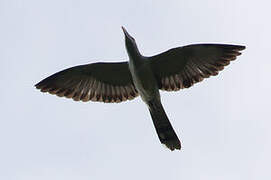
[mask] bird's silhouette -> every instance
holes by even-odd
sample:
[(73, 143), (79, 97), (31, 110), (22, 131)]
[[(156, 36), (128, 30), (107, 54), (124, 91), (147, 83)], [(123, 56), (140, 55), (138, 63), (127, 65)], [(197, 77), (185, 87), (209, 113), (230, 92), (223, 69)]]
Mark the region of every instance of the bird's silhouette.
[(34, 85), (43, 92), (48, 92), (57, 96), (71, 98), (77, 101), (98, 101), (108, 103), (116, 103), (133, 99), (139, 95), (148, 107), (157, 133), (160, 141), (167, 146), (170, 150), (181, 149), (181, 144), (167, 116), (161, 103), (159, 89), (167, 91), (176, 91), (185, 88), (189, 88), (194, 84), (201, 81), (205, 78), (217, 75), (219, 71), (223, 70), (224, 66), (229, 65), (231, 61), (236, 59), (236, 56), (241, 55), (240, 51), (245, 49), (245, 46), (222, 44), (197, 44), (174, 48), (157, 55), (149, 57), (142, 56), (139, 51), (135, 39), (122, 27), (125, 37), (126, 49), (130, 60), (125, 62), (111, 63), (101, 62), (77, 66), (69, 68), (54, 74)]

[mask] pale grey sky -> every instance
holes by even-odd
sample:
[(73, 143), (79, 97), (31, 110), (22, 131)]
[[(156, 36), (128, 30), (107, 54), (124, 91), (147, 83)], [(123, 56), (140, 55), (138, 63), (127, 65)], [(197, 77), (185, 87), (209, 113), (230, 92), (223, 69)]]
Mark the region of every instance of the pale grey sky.
[[(108, 1), (64, 0), (0, 0), (0, 65), (1, 89), (2, 99), (0, 105), (1, 112), (0, 129), (0, 179), (7, 180), (64, 180), (74, 179), (78, 180), (123, 179), (136, 180), (140, 179), (173, 180), (187, 179), (214, 180), (241, 180), (270, 179), (271, 145), (270, 91), (271, 63), (269, 54), (271, 38), (270, 11), (270, 2), (266, 0), (251, 1), (243, 0), (207, 0), (203, 1), (193, 0), (152, 1), (148, 0), (127, 1), (123, 0)], [(172, 152), (161, 145), (156, 134), (147, 108), (139, 97), (135, 100), (118, 104), (109, 104), (90, 102), (84, 103), (41, 93), (34, 88), (34, 84), (53, 73), (75, 65), (103, 61), (115, 61), (128, 60), (124, 44), (124, 37), (121, 29), (122, 25), (126, 27), (130, 34), (135, 37), (142, 53), (146, 55), (153, 55), (173, 47), (196, 43), (230, 43), (248, 46), (240, 57), (217, 76), (203, 81), (188, 89), (177, 92), (161, 92), (163, 104), (172, 123), (182, 142), (183, 147), (181, 151)]]

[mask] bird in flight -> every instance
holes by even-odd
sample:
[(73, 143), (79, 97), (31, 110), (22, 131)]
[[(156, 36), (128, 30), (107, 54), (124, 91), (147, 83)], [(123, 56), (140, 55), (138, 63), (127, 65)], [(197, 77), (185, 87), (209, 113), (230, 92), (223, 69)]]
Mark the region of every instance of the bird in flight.
[(97, 101), (107, 103), (116, 103), (134, 99), (140, 95), (141, 99), (145, 102), (148, 107), (157, 134), (161, 143), (166, 145), (170, 150), (181, 149), (181, 143), (170, 122), (161, 103), (159, 90), (172, 91), (176, 91), (185, 88), (189, 88), (194, 84), (201, 81), (205, 78), (217, 75), (219, 71), (223, 70), (224, 66), (229, 65), (231, 61), (236, 59), (237, 56), (241, 55), (240, 51), (245, 49), (246, 46), (222, 44), (197, 44), (174, 48), (160, 54), (149, 57), (143, 56), (139, 51), (135, 39), (122, 27), (125, 37), (125, 43), (127, 52), (129, 57), (129, 61), (113, 63), (103, 62), (94, 63), (72, 67), (56, 73), (37, 83), (35, 87), (43, 92), (48, 92), (57, 96), (71, 98), (76, 101)]

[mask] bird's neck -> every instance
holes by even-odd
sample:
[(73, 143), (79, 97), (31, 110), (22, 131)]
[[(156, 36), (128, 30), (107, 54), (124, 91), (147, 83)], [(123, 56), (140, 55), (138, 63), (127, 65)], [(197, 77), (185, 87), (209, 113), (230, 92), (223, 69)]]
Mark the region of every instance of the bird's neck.
[(126, 46), (127, 52), (129, 56), (129, 59), (130, 63), (135, 64), (133, 65), (138, 65), (142, 64), (144, 60), (143, 61), (143, 57), (139, 51), (137, 45), (135, 44), (132, 45), (134, 46)]

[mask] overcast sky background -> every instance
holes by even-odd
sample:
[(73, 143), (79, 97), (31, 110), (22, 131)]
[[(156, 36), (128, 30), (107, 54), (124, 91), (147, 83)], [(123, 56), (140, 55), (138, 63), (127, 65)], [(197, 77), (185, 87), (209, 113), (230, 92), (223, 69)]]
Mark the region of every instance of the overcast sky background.
[[(212, 180), (255, 180), (270, 180), (271, 144), (270, 92), (271, 88), (270, 34), (271, 30), (270, 19), (270, 2), (266, 0), (251, 1), (245, 0), (207, 0), (203, 1), (193, 0), (152, 1), (148, 0), (138, 0), (134, 1), (120, 0), (109, 1), (105, 0), (94, 1), (74, 0), (48, 0), (44, 1), (28, 0), (0, 0), (0, 67), (1, 87), (0, 154), (0, 180), (64, 180), (75, 179), (79, 180), (122, 179), (136, 180), (141, 179), (172, 180), (189, 179)], [(90, 102), (84, 103), (41, 93), (33, 87), (37, 82), (56, 72), (72, 66), (100, 61), (119, 61), (128, 59), (124, 44), (124, 36), (121, 29), (122, 25), (126, 27), (130, 34), (135, 37), (142, 54), (153, 55), (173, 47), (196, 43), (228, 43), (246, 45), (246, 49), (241, 56), (217, 76), (205, 80), (188, 89), (177, 92), (161, 92), (162, 100), (167, 113), (182, 142), (183, 150), (171, 152), (161, 145), (156, 134), (147, 108), (140, 98), (119, 104), (109, 104)]]

